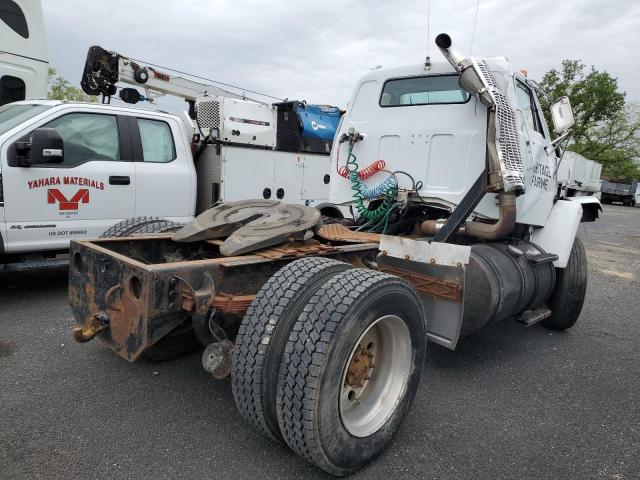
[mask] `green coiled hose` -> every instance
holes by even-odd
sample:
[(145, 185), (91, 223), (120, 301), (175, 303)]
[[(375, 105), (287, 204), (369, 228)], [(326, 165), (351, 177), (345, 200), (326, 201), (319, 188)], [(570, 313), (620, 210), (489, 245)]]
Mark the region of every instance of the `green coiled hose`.
[(367, 221), (361, 228), (373, 232), (385, 233), (388, 226), (389, 218), (391, 214), (397, 205), (396, 201), (398, 190), (397, 183), (391, 184), (384, 194), (384, 198), (381, 204), (375, 210), (370, 210), (364, 205), (365, 198), (362, 192), (363, 187), (358, 174), (359, 168), (355, 154), (352, 153), (353, 146), (350, 142), (347, 161), (347, 167), (353, 193), (354, 204), (360, 217)]

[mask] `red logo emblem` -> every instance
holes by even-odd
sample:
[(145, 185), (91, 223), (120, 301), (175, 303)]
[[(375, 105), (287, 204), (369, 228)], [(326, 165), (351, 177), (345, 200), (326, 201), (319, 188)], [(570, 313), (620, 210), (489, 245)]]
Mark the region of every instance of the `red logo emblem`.
[(80, 202), (85, 204), (89, 203), (89, 189), (81, 189), (76, 192), (71, 199), (67, 199), (62, 192), (57, 189), (48, 189), (47, 200), (48, 204), (54, 204), (58, 202), (60, 211), (73, 211), (78, 210)]

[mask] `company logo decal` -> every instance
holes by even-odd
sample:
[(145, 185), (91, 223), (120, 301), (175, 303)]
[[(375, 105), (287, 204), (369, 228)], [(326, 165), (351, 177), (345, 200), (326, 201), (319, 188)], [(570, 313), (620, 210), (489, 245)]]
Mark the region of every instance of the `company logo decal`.
[(60, 185), (74, 185), (90, 187), (99, 190), (104, 190), (105, 187), (103, 182), (98, 181), (83, 177), (77, 177), (66, 176), (62, 177), (48, 177), (26, 181), (30, 190), (45, 187)]
[(80, 203), (86, 204), (89, 203), (89, 189), (80, 189), (75, 193), (71, 199), (67, 199), (64, 194), (57, 189), (49, 189), (47, 195), (47, 204), (54, 204), (58, 201), (58, 207), (59, 211), (77, 211)]
[(320, 124), (315, 121), (312, 121), (311, 124), (313, 130), (325, 129), (328, 128), (324, 125)]
[(47, 204), (52, 205), (57, 205), (57, 209), (60, 215), (70, 218), (71, 215), (78, 215), (81, 204), (90, 204), (90, 188), (100, 192), (106, 188), (104, 182), (83, 177), (62, 176), (64, 177), (45, 177), (27, 181), (29, 190), (36, 190), (45, 187), (54, 187), (60, 185), (74, 185), (86, 188), (73, 189), (65, 188), (61, 189), (55, 188), (47, 188)]

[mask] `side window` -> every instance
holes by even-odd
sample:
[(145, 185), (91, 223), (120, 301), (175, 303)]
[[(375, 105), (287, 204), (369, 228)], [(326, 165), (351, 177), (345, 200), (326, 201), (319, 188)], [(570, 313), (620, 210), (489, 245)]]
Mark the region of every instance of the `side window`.
[(534, 99), (533, 98), (532, 93), (528, 87), (519, 81), (516, 81), (516, 95), (518, 104), (523, 114), (525, 123), (530, 130), (534, 130), (538, 132), (543, 136), (545, 136), (540, 121), (539, 116)]
[(165, 163), (176, 159), (176, 153), (172, 133), (169, 125), (165, 122), (161, 121), (138, 118), (137, 120), (139, 128), (143, 153), (143, 161), (148, 162)]
[(114, 115), (109, 115), (86, 113), (72, 113), (60, 117), (42, 126), (44, 127), (55, 128), (64, 141), (64, 162), (59, 166), (74, 166), (92, 160), (98, 160), (115, 161), (120, 160), (119, 141), (116, 119)]
[(12, 0), (3, 0), (0, 4), (0, 19), (10, 28), (25, 39), (29, 39), (29, 32), (27, 22), (24, 13), (18, 4)]
[(26, 92), (25, 82), (20, 78), (8, 75), (0, 76), (0, 106), (16, 101), (25, 100)]

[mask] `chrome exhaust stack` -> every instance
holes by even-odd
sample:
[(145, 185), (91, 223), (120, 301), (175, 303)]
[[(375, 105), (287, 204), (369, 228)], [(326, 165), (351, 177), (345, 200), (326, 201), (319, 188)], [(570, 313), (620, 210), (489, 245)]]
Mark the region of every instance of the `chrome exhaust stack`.
[[(487, 107), (488, 117), (486, 137), (487, 149), (487, 184), (484, 191), (499, 193), (499, 218), (494, 224), (474, 221), (465, 222), (465, 234), (489, 240), (503, 239), (515, 228), (516, 218), (516, 207), (515, 196), (525, 191), (524, 175), (514, 111), (492, 75), (486, 62), (464, 56), (452, 47), (452, 41), (449, 35), (442, 33), (437, 36), (435, 41), (443, 55), (459, 74), (459, 86), (472, 95), (476, 95), (482, 104)], [(423, 232), (437, 232), (438, 225), (425, 222)]]
[(497, 84), (487, 65), (484, 61), (466, 57), (452, 47), (452, 41), (449, 35), (441, 32), (436, 38), (436, 44), (446, 59), (460, 75), (459, 83), (461, 88), (473, 95), (477, 95), (482, 104), (486, 106), (489, 112), (489, 119), (487, 131), (488, 170), (488, 180), (487, 191), (496, 192), (508, 192), (523, 193), (525, 189), (523, 168), (515, 118), (515, 113)]

